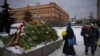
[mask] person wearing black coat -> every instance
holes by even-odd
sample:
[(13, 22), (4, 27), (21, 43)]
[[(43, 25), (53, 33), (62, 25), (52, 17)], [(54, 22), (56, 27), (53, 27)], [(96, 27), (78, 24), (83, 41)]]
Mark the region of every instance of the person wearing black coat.
[(99, 38), (99, 33), (100, 35), (99, 30), (94, 24), (91, 24), (92, 27), (94, 32), (95, 41), (96, 45), (95, 46), (95, 51), (97, 49)]
[[(99, 31), (100, 32), (100, 19), (99, 19), (96, 22), (97, 27), (98, 27)], [(99, 42), (99, 45), (98, 45), (100, 47), (100, 40), (98, 41)], [(100, 39), (100, 36), (99, 36), (99, 39)], [(99, 34), (100, 34), (100, 33)]]
[(66, 30), (67, 34), (68, 35), (64, 36), (63, 37), (65, 41), (63, 48), (63, 53), (67, 56), (68, 55), (72, 55), (72, 56), (76, 55), (75, 51), (73, 46), (69, 46), (68, 43), (68, 38), (73, 38), (74, 34), (74, 33), (71, 27), (71, 23), (68, 23), (67, 25), (67, 29)]
[(91, 52), (92, 56), (94, 56), (95, 52), (95, 35), (94, 28), (89, 24), (91, 23), (86, 23), (82, 28), (81, 34), (83, 37), (85, 48), (85, 54), (88, 55), (88, 48), (91, 47)]

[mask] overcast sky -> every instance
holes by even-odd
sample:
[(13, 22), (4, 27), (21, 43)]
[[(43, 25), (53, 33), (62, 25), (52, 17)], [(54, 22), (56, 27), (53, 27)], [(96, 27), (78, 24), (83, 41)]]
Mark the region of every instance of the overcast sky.
[[(69, 14), (70, 18), (75, 17), (75, 14), (78, 19), (80, 18), (87, 17), (88, 17), (91, 11), (92, 12), (93, 12), (95, 18), (96, 16), (97, 11), (96, 13), (97, 10), (97, 7), (96, 6), (97, 0), (8, 0), (8, 2), (10, 5), (10, 7), (14, 8), (18, 8), (27, 6), (28, 5), (35, 6), (37, 2), (40, 2), (40, 6), (42, 4), (48, 4), (50, 2), (54, 2), (60, 6), (62, 8)], [(3, 2), (3, 0), (0, 0), (0, 4), (4, 3)]]

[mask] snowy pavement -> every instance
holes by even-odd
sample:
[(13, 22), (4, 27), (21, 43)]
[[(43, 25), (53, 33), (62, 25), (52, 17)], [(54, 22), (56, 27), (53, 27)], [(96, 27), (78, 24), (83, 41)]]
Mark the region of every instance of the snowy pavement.
[[(81, 30), (81, 26), (74, 26), (72, 27), (76, 36), (77, 40), (77, 45), (73, 46), (75, 47), (75, 50), (78, 56), (86, 56), (84, 53), (84, 49), (83, 38), (80, 34)], [(49, 55), (47, 56), (65, 56), (62, 52), (63, 46), (63, 44), (61, 47)], [(61, 32), (65, 30), (67, 28), (63, 27), (61, 28), (56, 28), (58, 34), (62, 39), (61, 35)], [(100, 56), (100, 47), (98, 47), (96, 52), (95, 55), (96, 56)], [(91, 56), (90, 49), (89, 51), (89, 55), (87, 56)]]

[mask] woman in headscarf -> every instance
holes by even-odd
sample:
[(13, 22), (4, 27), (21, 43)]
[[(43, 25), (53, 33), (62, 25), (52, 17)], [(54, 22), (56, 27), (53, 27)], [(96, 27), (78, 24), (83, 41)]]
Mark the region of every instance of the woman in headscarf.
[(68, 22), (67, 25), (67, 29), (66, 30), (67, 34), (64, 36), (63, 37), (65, 41), (63, 49), (63, 53), (67, 56), (70, 55), (75, 56), (76, 55), (73, 44), (72, 46), (69, 46), (68, 41), (69, 37), (70, 39), (74, 37), (74, 33), (72, 28), (71, 27), (71, 22)]

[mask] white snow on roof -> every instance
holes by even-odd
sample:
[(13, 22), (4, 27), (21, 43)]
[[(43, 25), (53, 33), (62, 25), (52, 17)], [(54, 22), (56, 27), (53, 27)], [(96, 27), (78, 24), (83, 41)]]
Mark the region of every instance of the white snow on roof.
[(10, 26), (12, 27), (18, 27), (22, 24), (24, 23), (15, 23)]

